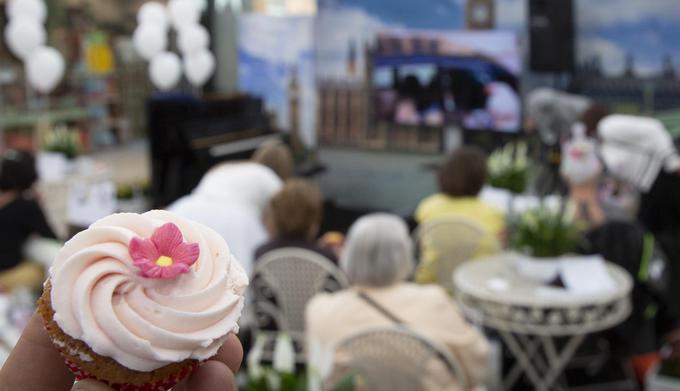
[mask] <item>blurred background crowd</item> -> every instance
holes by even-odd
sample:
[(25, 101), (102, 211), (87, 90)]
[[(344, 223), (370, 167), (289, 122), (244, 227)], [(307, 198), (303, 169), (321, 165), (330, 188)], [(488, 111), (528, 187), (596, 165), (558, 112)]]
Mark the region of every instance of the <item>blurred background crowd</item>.
[(224, 239), (251, 278), (240, 335), (247, 356), (237, 379), (243, 390), (530, 390), (680, 390), (680, 181), (680, 48), (677, 43), (679, 8), (674, 0), (423, 0), (154, 0), (0, 0), (0, 363), (5, 360), (30, 317), (50, 264), (63, 242), (109, 213), (166, 209), (215, 229)]

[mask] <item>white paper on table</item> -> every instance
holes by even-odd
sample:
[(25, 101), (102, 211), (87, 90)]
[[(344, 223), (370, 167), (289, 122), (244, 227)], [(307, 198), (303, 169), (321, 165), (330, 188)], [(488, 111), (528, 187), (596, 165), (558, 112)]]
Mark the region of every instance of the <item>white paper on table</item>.
[(560, 262), (560, 276), (567, 290), (572, 293), (583, 294), (600, 294), (616, 290), (615, 283), (606, 267), (606, 263), (601, 256), (580, 256), (578, 257), (565, 257)]
[(87, 227), (91, 224), (100, 219), (116, 212), (116, 188), (112, 181), (104, 181), (92, 183), (83, 181), (73, 183), (69, 188), (68, 209), (68, 223), (76, 226)]

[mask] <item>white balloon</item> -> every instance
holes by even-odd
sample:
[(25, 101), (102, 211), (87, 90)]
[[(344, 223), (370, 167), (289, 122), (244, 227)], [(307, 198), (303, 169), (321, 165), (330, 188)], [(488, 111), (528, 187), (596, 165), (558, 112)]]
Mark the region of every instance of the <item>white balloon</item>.
[(197, 87), (201, 87), (207, 82), (214, 72), (215, 70), (216, 63), (214, 55), (208, 50), (204, 49), (189, 56), (184, 58), (184, 68), (187, 78), (191, 84)]
[(151, 61), (149, 70), (150, 72), (150, 77), (154, 85), (161, 90), (169, 90), (176, 86), (180, 79), (182, 72), (180, 59), (175, 53), (169, 52), (163, 52), (154, 57)]
[(46, 43), (47, 36), (44, 27), (38, 21), (22, 17), (17, 19), (12, 19), (7, 25), (5, 29), (5, 39), (9, 49), (18, 57), (24, 61), (32, 51)]
[(201, 25), (195, 24), (185, 26), (179, 31), (178, 38), (178, 47), (184, 56), (188, 56), (199, 51), (207, 49), (210, 43), (210, 37), (206, 28)]
[(7, 14), (10, 20), (21, 18), (29, 18), (39, 22), (41, 24), (45, 22), (47, 15), (47, 9), (45, 3), (41, 0), (9, 0), (6, 7)]
[(53, 48), (44, 46), (36, 49), (29, 56), (26, 63), (26, 72), (29, 83), (37, 90), (43, 93), (48, 93), (54, 89), (63, 78), (65, 70), (65, 63), (63, 57), (60, 52)]
[(167, 8), (161, 3), (155, 1), (151, 1), (142, 5), (139, 10), (137, 16), (138, 25), (150, 24), (159, 27), (164, 30), (167, 30), (169, 20)]
[(200, 17), (201, 11), (195, 0), (171, 0), (168, 4), (168, 8), (171, 22), (176, 30), (179, 31), (185, 26), (198, 24)]
[(165, 50), (168, 44), (167, 32), (159, 26), (147, 23), (138, 26), (134, 32), (133, 37), (133, 43), (135, 48), (140, 56), (147, 60), (150, 60)]

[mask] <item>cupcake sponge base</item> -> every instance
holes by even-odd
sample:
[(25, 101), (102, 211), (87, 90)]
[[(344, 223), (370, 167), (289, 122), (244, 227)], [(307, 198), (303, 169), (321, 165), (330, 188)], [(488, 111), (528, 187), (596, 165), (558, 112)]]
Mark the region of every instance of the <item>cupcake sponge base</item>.
[(99, 355), (93, 351), (82, 341), (73, 338), (64, 333), (54, 320), (54, 312), (51, 305), (51, 286), (48, 280), (41, 297), (38, 301), (38, 311), (44, 320), (46, 330), (56, 347), (65, 359), (67, 366), (78, 380), (90, 378), (103, 382), (115, 389), (122, 391), (163, 391), (168, 389), (190, 374), (200, 363), (196, 360), (185, 360), (181, 362), (170, 364), (149, 372), (141, 372), (129, 369), (121, 365), (111, 358)]

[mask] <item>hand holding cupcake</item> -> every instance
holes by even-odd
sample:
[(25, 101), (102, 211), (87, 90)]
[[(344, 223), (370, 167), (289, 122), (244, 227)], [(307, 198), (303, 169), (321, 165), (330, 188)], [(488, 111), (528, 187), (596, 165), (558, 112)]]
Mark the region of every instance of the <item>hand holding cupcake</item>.
[(166, 390), (188, 375), (201, 363), (216, 355), (230, 334), (238, 332), (237, 322), (243, 307), (247, 277), (221, 237), (209, 228), (180, 218), (168, 212), (153, 211), (142, 215), (132, 214), (113, 215), (100, 220), (65, 244), (50, 271), (50, 276), (39, 304), (39, 312), (44, 318), (48, 334), (77, 378), (94, 378), (120, 390)]

